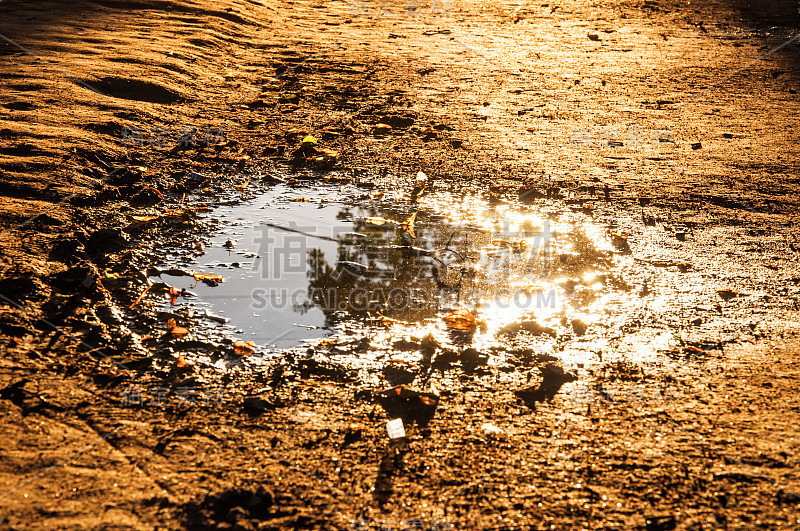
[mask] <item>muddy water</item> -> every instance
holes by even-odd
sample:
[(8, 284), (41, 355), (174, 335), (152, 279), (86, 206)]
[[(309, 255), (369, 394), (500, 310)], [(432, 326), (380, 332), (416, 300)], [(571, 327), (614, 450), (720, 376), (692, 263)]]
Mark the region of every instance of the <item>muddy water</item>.
[(199, 320), (198, 338), (252, 341), (258, 357), (311, 348), (324, 355), (362, 365), (387, 357), (401, 365), (419, 362), (419, 347), (432, 340), (453, 351), (475, 349), (477, 361), (491, 365), (514, 359), (557, 359), (580, 366), (602, 361), (603, 353), (613, 347), (614, 355), (648, 362), (676, 345), (676, 337), (667, 326), (647, 325), (643, 300), (652, 299), (646, 279), (632, 283), (630, 269), (634, 263), (624, 235), (594, 220), (590, 208), (545, 201), (533, 206), (514, 199), (429, 191), (412, 201), (408, 193), (362, 189), (353, 185), (315, 184), (311, 186), (279, 184), (259, 195), (217, 207), (205, 218), (217, 227), (201, 251), (166, 250), (158, 268), (222, 276), (219, 285), (208, 285), (189, 276), (155, 277), (187, 293), (162, 309), (173, 312), (178, 308)]

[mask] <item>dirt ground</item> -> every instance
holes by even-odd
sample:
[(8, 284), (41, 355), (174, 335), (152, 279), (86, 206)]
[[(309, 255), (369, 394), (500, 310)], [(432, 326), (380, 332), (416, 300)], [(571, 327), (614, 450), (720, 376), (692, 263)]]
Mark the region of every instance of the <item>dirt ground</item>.
[[(800, 337), (797, 330), (800, 260), (794, 228), (798, 204), (798, 3), (672, 0), (495, 2), (472, 0), (219, 1), (111, 0), (60, 2), (3, 0), (0, 4), (0, 228), (0, 441), (0, 528), (7, 529), (796, 529), (800, 528)], [(674, 294), (608, 333), (609, 349), (622, 349), (635, 322), (657, 321), (686, 338), (673, 365), (658, 368), (630, 359), (593, 370), (573, 365), (578, 381), (531, 409), (514, 391), (539, 381), (544, 359), (522, 359), (514, 366), (454, 373), (429, 424), (410, 427), (407, 439), (389, 441), (377, 391), (333, 368), (288, 363), (286, 372), (202, 374), (148, 352), (142, 324), (157, 321), (146, 303), (130, 307), (144, 287), (156, 241), (202, 231), (191, 214), (150, 226), (131, 218), (214, 201), (192, 172), (219, 174), (215, 189), (230, 189), (252, 170), (288, 167), (302, 129), (339, 154), (333, 168), (362, 183), (411, 191), (417, 171), (425, 171), (438, 189), (516, 197), (519, 189), (543, 191), (549, 201), (592, 207), (599, 218), (628, 231), (631, 251), (657, 291)], [(133, 397), (135, 389), (159, 389), (161, 399)], [(709, 287), (703, 298), (690, 292), (692, 283)], [(687, 241), (675, 237), (679, 226), (690, 230)], [(687, 275), (674, 264), (687, 261), (694, 266)], [(644, 276), (634, 282), (647, 299)], [(179, 389), (204, 390), (188, 398)]]

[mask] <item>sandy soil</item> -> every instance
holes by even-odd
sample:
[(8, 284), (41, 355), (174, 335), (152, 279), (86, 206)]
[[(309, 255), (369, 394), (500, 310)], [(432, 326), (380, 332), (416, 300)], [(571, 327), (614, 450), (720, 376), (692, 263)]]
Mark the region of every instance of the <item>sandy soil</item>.
[[(25, 2), (0, 2), (0, 180), (0, 268), (0, 415), (0, 527), (11, 529), (183, 528), (282, 529), (797, 529), (800, 525), (800, 464), (797, 419), (800, 412), (796, 288), (798, 261), (793, 231), (798, 201), (798, 52), (796, 3), (625, 1), (510, 2), (258, 1)], [(231, 187), (240, 171), (279, 164), (296, 148), (296, 129), (306, 130), (339, 154), (338, 166), (375, 185), (411, 188), (417, 170), (426, 171), (440, 188), (514, 194), (523, 184), (600, 204), (628, 230), (634, 255), (652, 250), (641, 205), (663, 226), (690, 225), (695, 236), (675, 253), (695, 258), (698, 274), (749, 294), (725, 303), (721, 330), (704, 331), (723, 345), (683, 359), (679, 371), (650, 375), (621, 367), (578, 377), (598, 392), (585, 400), (562, 393), (532, 411), (513, 394), (526, 380), (538, 379), (537, 363), (528, 360), (517, 382), (500, 383), (492, 370), (458, 376), (459, 384), (443, 391), (434, 419), (397, 445), (386, 438), (386, 415), (359, 383), (322, 370), (219, 379), (205, 395), (179, 401), (177, 387), (197, 388), (190, 370), (156, 370), (130, 328), (147, 306), (130, 309), (153, 251), (129, 216), (206, 200), (188, 175), (194, 171), (230, 174), (216, 186)], [(169, 400), (132, 408), (130, 390), (132, 385), (163, 389)], [(101, 276), (111, 268), (131, 277), (126, 290), (113, 290)], [(160, 225), (164, 237), (182, 234), (191, 223)], [(480, 430), (489, 419), (503, 430), (498, 436)], [(257, 394), (266, 402), (244, 408), (243, 397)], [(381, 121), (395, 124), (389, 135), (375, 135)], [(669, 314), (685, 321), (686, 308)]]

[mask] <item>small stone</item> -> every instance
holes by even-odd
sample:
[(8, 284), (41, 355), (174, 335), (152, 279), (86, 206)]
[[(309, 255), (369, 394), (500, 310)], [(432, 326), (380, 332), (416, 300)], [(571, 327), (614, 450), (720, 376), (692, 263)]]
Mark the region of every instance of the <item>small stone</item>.
[(397, 418), (386, 422), (387, 431), (389, 438), (392, 439), (404, 438), (406, 435), (403, 422), (401, 418)]
[(501, 435), (504, 432), (500, 428), (495, 425), (491, 423), (484, 423), (480, 428), (484, 435), (494, 437)]

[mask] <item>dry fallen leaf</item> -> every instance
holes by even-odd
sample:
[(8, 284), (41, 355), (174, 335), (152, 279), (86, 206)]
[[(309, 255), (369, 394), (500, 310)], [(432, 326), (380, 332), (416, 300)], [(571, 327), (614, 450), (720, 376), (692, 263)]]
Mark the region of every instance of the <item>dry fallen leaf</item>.
[(417, 212), (415, 212), (401, 225), (402, 229), (406, 231), (412, 238), (416, 238), (414, 230), (414, 224), (417, 216)]
[(293, 198), (289, 199), (289, 201), (294, 202), (309, 202), (309, 198), (305, 197), (296, 197), (298, 198)]
[(246, 356), (251, 356), (255, 351), (254, 343), (251, 341), (247, 342), (241, 341), (234, 341), (234, 351), (237, 355)]
[(191, 363), (187, 362), (183, 356), (184, 355), (179, 355), (176, 366), (179, 368), (182, 368), (187, 367), (192, 365)]
[(464, 309), (460, 309), (451, 313), (444, 317), (447, 327), (457, 331), (466, 332), (471, 332), (475, 330), (477, 326), (476, 320), (468, 310)]
[(188, 329), (177, 325), (177, 324), (174, 318), (168, 320), (167, 324), (170, 326), (170, 334), (174, 336), (179, 338), (184, 336), (190, 333)]
[(435, 406), (438, 402), (438, 400), (434, 397), (423, 395), (421, 394), (419, 398), (422, 403), (427, 406)]
[(203, 273), (192, 273), (193, 278), (197, 281), (201, 281), (205, 283), (210, 286), (215, 286), (219, 283), (223, 281), (223, 277), (220, 275), (209, 274)]
[(387, 223), (392, 223), (392, 221), (384, 218), (378, 217), (368, 217), (364, 219), (367, 223), (375, 225), (383, 225)]
[(177, 298), (177, 297), (182, 296), (185, 294), (185, 289), (180, 290), (180, 291), (176, 289), (177, 288), (171, 286), (169, 289), (170, 304), (175, 305)]
[(134, 308), (143, 298), (147, 292), (151, 289), (152, 285), (149, 285), (143, 290), (137, 298), (129, 307), (130, 308)]

